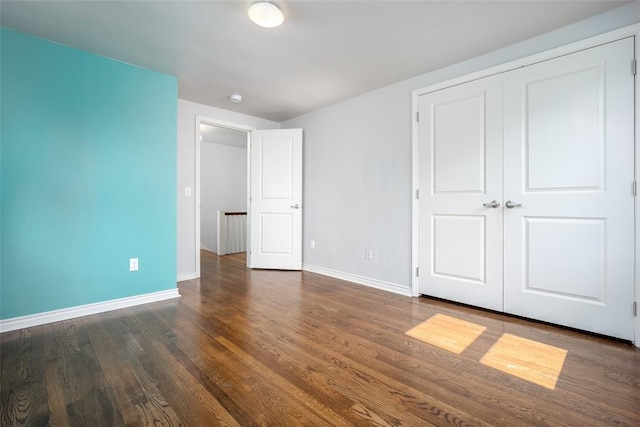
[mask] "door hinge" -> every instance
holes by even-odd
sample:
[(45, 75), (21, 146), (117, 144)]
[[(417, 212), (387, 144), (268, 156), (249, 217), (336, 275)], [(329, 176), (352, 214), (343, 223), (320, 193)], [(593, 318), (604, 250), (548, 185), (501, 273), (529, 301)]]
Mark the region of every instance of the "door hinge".
[(416, 199), (420, 199), (419, 189), (416, 189)]
[(635, 76), (637, 72), (637, 61), (634, 59), (632, 62), (632, 74)]
[(419, 112), (416, 112), (416, 121), (419, 122)]
[(632, 188), (633, 196), (637, 196), (637, 181), (634, 180), (632, 184)]
[(416, 277), (419, 277), (419, 267), (416, 267)]
[(634, 301), (633, 304), (633, 313), (634, 317), (637, 317), (637, 302)]

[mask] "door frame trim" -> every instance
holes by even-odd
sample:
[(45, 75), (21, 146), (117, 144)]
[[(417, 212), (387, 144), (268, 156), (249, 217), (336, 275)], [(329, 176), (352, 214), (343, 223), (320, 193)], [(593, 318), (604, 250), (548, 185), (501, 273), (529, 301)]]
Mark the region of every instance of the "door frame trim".
[[(419, 261), (419, 241), (418, 237), (419, 229), (418, 168), (419, 128), (418, 117), (420, 96), (432, 92), (486, 77), (555, 58), (582, 50), (630, 37), (635, 37), (635, 59), (640, 58), (640, 24), (635, 24), (612, 31), (554, 48), (542, 52), (454, 78), (416, 89), (412, 91), (412, 221), (412, 234), (411, 239), (412, 249), (411, 272), (411, 296), (419, 297), (419, 279), (418, 275)], [(634, 231), (635, 243), (635, 268), (634, 299), (640, 306), (640, 195), (636, 196), (634, 217), (635, 227)], [(640, 90), (636, 73), (635, 92), (635, 139), (634, 143), (635, 151), (635, 180), (639, 180), (640, 172), (640, 151), (637, 146), (640, 139)], [(635, 345), (640, 348), (640, 307), (635, 320)]]
[[(247, 134), (247, 207), (249, 207), (251, 170), (250, 171), (251, 147), (251, 134), (256, 128), (254, 127), (207, 117), (200, 115), (195, 115), (195, 163), (194, 167), (195, 171), (195, 228), (194, 232), (195, 236), (195, 278), (200, 278), (201, 274), (201, 258), (200, 254), (201, 238), (201, 212), (200, 208), (201, 204), (201, 141), (200, 125), (204, 124), (246, 132)], [(249, 209), (247, 209), (247, 227), (250, 228), (250, 217)], [(247, 247), (250, 248), (250, 231), (247, 234)], [(250, 257), (247, 257), (247, 266), (250, 267), (249, 262)]]

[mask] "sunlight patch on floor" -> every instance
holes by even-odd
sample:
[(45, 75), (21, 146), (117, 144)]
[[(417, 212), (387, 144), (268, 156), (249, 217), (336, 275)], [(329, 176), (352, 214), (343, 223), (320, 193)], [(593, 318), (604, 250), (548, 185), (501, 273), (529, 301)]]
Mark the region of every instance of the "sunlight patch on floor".
[(441, 314), (437, 314), (409, 330), (405, 333), (412, 337), (454, 353), (460, 354), (480, 336), (486, 329), (486, 327), (445, 315)]
[(508, 334), (503, 334), (501, 338), (492, 346), (479, 362), (481, 363), (520, 378), (550, 389), (555, 389), (557, 381), (562, 370), (567, 353), (567, 350)]
[[(505, 333), (494, 344), (484, 355), (479, 362), (485, 365), (538, 385), (554, 390), (563, 367), (567, 354), (566, 350), (546, 344)], [(456, 354), (462, 354), (487, 328), (477, 324), (441, 314), (437, 314), (407, 331), (406, 335)]]

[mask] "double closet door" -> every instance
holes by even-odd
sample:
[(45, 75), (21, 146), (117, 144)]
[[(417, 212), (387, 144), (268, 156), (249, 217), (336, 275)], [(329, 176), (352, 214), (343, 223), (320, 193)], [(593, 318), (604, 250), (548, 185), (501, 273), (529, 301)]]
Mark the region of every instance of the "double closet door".
[(419, 96), (418, 157), (418, 184), (422, 194), (418, 204), (419, 293), (630, 340), (633, 339), (634, 255), (634, 78), (631, 65), (634, 57), (634, 39), (628, 38)]

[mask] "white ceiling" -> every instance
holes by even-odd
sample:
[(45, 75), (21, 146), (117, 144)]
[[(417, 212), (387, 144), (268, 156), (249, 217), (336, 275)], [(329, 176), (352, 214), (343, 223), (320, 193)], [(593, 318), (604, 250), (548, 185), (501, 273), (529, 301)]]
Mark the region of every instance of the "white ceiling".
[[(248, 20), (246, 10), (252, 0), (202, 1), (51, 1), (21, 1), (1, 0), (0, 5), (0, 23), (6, 27), (119, 60), (177, 76), (180, 98), (280, 122), (368, 91), (462, 61), (558, 28), (628, 3), (614, 0), (463, 1), (403, 0), (374, 1), (358, 0), (274, 0), (285, 12), (285, 24), (275, 29), (260, 28)], [(241, 104), (232, 104), (227, 97), (236, 90), (245, 97)]]

